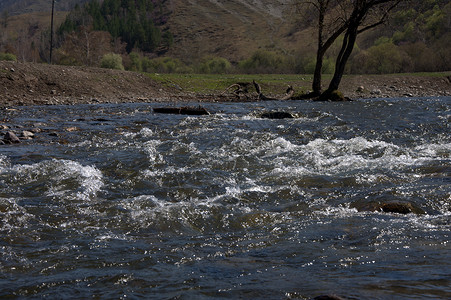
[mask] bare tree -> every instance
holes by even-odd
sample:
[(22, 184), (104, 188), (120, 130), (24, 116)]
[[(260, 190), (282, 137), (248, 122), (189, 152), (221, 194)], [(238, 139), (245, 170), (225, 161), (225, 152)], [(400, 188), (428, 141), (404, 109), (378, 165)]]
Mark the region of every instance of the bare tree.
[(327, 90), (321, 94), (320, 99), (330, 99), (334, 91), (338, 90), (340, 84), (344, 73), (347, 62), (354, 48), (357, 37), (359, 34), (382, 24), (386, 21), (389, 14), (394, 8), (404, 0), (348, 0), (345, 4), (351, 11), (348, 18), (346, 20), (346, 29), (340, 51), (336, 59), (336, 63), (334, 75)]
[(314, 14), (317, 19), (317, 30), (318, 28), (316, 61), (312, 86), (313, 92), (309, 96), (315, 97), (320, 95), (322, 90), (322, 72), (324, 57), (327, 51), (341, 34), (346, 30), (347, 23), (347, 19), (345, 15), (346, 10), (343, 10), (343, 4), (347, 1), (341, 0), (301, 0), (296, 2), (298, 10), (303, 12), (305, 14)]
[(65, 63), (72, 64), (78, 64), (90, 66), (98, 66), (99, 63), (102, 56), (107, 53), (112, 52), (111, 37), (110, 33), (103, 31), (94, 31), (89, 27), (81, 26), (79, 31), (67, 35), (65, 41), (59, 50), (60, 60), (66, 60)]
[[(358, 34), (382, 24), (386, 21), (389, 14), (399, 3), (407, 0), (299, 0), (295, 2), (300, 10), (314, 15), (317, 20), (317, 26), (318, 32), (316, 62), (312, 86), (313, 91), (308, 97), (316, 97), (321, 95), (321, 99), (330, 98), (333, 91), (337, 90), (344, 72), (346, 64), (353, 50)], [(344, 32), (343, 42), (339, 53), (336, 60), (336, 64), (334, 76), (329, 85), (328, 89), (322, 94), (322, 70), (324, 58), (327, 51)], [(302, 9), (304, 5), (308, 9)]]

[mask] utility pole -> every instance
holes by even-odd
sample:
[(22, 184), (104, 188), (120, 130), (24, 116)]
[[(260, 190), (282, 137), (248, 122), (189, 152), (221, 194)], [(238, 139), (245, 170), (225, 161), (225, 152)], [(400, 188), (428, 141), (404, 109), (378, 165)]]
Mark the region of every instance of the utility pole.
[(49, 57), (50, 64), (52, 64), (52, 60), (53, 42), (53, 35), (54, 17), (54, 8), (55, 0), (52, 0), (52, 4), (51, 21), (51, 25), (50, 42), (50, 59)]

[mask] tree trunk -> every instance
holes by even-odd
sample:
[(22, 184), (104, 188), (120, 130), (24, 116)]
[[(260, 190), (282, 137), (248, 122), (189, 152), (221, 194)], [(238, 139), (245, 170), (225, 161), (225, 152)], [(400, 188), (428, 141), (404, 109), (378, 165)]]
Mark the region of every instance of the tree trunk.
[(357, 34), (357, 30), (352, 30), (347, 36), (346, 34), (343, 44), (343, 55), (339, 56), (336, 63), (336, 67), (334, 75), (329, 85), (328, 90), (333, 91), (338, 89), (341, 82), (342, 77), (344, 73), (347, 62), (353, 50), (356, 40)]
[(318, 96), (321, 94), (322, 86), (321, 84), (322, 80), (322, 72), (323, 56), (318, 54), (315, 68), (312, 86), (314, 96)]
[(351, 22), (345, 34), (340, 52), (336, 60), (336, 63), (334, 75), (330, 83), (328, 88), (320, 97), (321, 100), (344, 100), (342, 99), (336, 99), (336, 97), (331, 97), (338, 89), (342, 79), (345, 69), (348, 60), (352, 52), (357, 38), (358, 32), (358, 27), (360, 23), (359, 20), (355, 22)]
[(321, 87), (322, 79), (322, 70), (324, 54), (325, 54), (323, 39), (324, 21), (326, 8), (327, 4), (323, 1), (320, 1), (318, 11), (319, 9), (318, 28), (318, 44), (316, 62), (313, 80), (312, 86), (313, 92), (313, 96), (318, 96), (321, 94), (322, 86)]

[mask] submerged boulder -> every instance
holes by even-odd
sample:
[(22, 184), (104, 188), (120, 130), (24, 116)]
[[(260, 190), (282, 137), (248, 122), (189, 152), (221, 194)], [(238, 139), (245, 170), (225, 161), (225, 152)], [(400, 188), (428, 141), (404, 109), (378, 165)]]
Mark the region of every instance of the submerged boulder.
[(313, 300), (344, 300), (344, 299), (338, 296), (334, 295), (320, 295), (322, 296), (318, 296), (312, 299)]
[(383, 212), (386, 213), (409, 214), (411, 213), (416, 214), (424, 214), (425, 212), (419, 207), (412, 203), (403, 201), (389, 201), (385, 202), (381, 202), (361, 203), (355, 203), (351, 205), (359, 211)]
[(418, 207), (417, 207), (411, 203), (403, 202), (390, 202), (388, 203), (382, 203), (380, 206), (380, 210), (387, 213), (410, 214), (408, 213), (423, 214), (424, 214), (424, 211)]

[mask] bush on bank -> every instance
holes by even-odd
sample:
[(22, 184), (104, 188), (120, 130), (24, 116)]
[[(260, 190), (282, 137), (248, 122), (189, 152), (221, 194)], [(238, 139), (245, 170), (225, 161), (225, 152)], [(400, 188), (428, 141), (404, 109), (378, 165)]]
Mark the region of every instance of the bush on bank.
[(101, 60), (100, 65), (103, 68), (115, 69), (120, 70), (124, 70), (124, 67), (122, 63), (122, 57), (118, 54), (110, 53), (108, 53), (104, 55)]
[(17, 61), (17, 57), (13, 54), (9, 53), (4, 53), (0, 52), (0, 61)]

